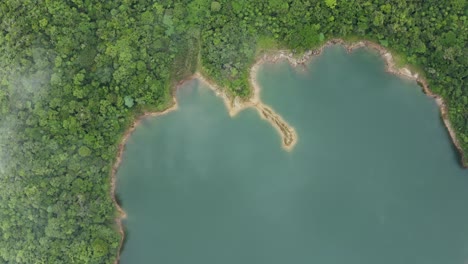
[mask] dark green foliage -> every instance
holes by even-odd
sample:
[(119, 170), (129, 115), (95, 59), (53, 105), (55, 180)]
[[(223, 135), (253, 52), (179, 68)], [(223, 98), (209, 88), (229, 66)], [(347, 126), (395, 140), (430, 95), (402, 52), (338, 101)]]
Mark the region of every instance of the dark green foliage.
[(378, 0), (369, 1), (299, 0), (295, 1), (279, 0), (250, 1), (245, 0), (219, 1), (223, 7), (219, 12), (208, 16), (202, 29), (202, 64), (204, 73), (237, 95), (244, 96), (248, 95), (248, 71), (257, 51), (252, 52), (252, 48), (258, 39), (276, 39), (277, 46), (289, 48), (298, 53), (321, 44), (327, 39), (338, 37), (349, 39), (370, 39), (396, 52), (402, 61), (410, 64), (421, 71), (425, 75), (432, 90), (443, 97), (449, 108), (449, 117), (456, 132), (465, 155), (465, 163), (468, 163), (468, 89), (467, 85), (468, 69), (468, 3), (462, 0), (444, 1), (415, 1), (411, 2), (399, 0), (388, 1)]
[(299, 0), (293, 1), (271, 0), (176, 0), (151, 1), (145, 0), (92, 1), (88, 0), (53, 1), (35, 0), (5, 0), (0, 2), (0, 263), (113, 263), (120, 238), (114, 226), (116, 211), (110, 197), (109, 174), (121, 136), (134, 117), (144, 110), (161, 110), (169, 105), (172, 84), (195, 71), (197, 61), (201, 71), (236, 95), (249, 96), (248, 72), (257, 52), (257, 39), (275, 40), (277, 44), (301, 52), (334, 37), (371, 39), (397, 52), (401, 58), (419, 68), (425, 73), (431, 88), (445, 99), (449, 107), (449, 115), (464, 150), (468, 154), (468, 95), (467, 88), (468, 64), (467, 3), (461, 0), (435, 1), (371, 0), (367, 1)]

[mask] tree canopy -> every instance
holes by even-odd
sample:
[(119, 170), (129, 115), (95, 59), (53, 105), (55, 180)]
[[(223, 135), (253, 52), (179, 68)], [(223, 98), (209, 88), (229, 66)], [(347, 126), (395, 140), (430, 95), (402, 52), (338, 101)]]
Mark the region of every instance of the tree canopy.
[(322, 44), (329, 39), (337, 37), (348, 39), (370, 39), (390, 48), (403, 63), (409, 63), (424, 74), (432, 90), (443, 97), (449, 107), (449, 117), (467, 158), (468, 154), (468, 46), (468, 6), (465, 0), (436, 1), (366, 0), (164, 0), (158, 1), (136, 0), (95, 1), (91, 0), (3, 0), (0, 4), (0, 263), (114, 263), (120, 239), (115, 226), (116, 209), (110, 196), (110, 173), (122, 135), (135, 117), (145, 111), (166, 109), (171, 104), (171, 88), (178, 82), (198, 70), (225, 88), (231, 94), (243, 97), (250, 96), (248, 79), (249, 69), (258, 53), (271, 47), (293, 49), (298, 53)]

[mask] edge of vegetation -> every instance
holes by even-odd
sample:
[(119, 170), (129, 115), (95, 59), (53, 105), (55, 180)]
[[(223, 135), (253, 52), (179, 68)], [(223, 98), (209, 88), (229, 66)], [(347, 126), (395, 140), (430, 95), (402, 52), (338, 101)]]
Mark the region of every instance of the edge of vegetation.
[(109, 178), (122, 136), (135, 118), (146, 111), (158, 111), (170, 105), (173, 85), (194, 73), (198, 64), (203, 66), (204, 75), (226, 89), (226, 93), (245, 98), (250, 95), (249, 72), (258, 52), (257, 45), (264, 48), (288, 48), (298, 55), (311, 47), (316, 47), (335, 36), (352, 36), (373, 39), (396, 52), (405, 64), (419, 66), (434, 94), (440, 94), (447, 106), (446, 115), (451, 122), (465, 154), (464, 163), (468, 163), (468, 91), (467, 84), (468, 46), (468, 5), (466, 1), (454, 0), (401, 1), (273, 0), (191, 0), (162, 0), (157, 2), (144, 0), (122, 0), (98, 2), (79, 0), (66, 1), (6, 0), (0, 2), (0, 202), (0, 263), (111, 263), (115, 261), (121, 238), (115, 228), (116, 209), (110, 195), (112, 187)]

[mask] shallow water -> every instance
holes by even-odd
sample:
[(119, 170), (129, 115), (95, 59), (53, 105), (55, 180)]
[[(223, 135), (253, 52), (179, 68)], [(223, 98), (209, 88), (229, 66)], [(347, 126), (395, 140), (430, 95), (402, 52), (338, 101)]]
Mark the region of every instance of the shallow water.
[(468, 257), (468, 172), (460, 167), (457, 155), (444, 128), (435, 101), (424, 95), (414, 81), (403, 80), (384, 71), (384, 63), (376, 54), (362, 49), (348, 55), (339, 45), (328, 49), (303, 70), (291, 68), (287, 63), (265, 64), (259, 71), (258, 80), (263, 88), (261, 98), (297, 130), (299, 141), (291, 153), (283, 150), (278, 132), (253, 109), (246, 110), (233, 118), (229, 117), (222, 101), (201, 83), (193, 80), (177, 91), (179, 109), (166, 115), (146, 120), (129, 139), (118, 175), (117, 193), (128, 216), (124, 223), (127, 230), (127, 239), (121, 258), (123, 264), (155, 263), (162, 264), (298, 264), (306, 263), (329, 264), (464, 264)]

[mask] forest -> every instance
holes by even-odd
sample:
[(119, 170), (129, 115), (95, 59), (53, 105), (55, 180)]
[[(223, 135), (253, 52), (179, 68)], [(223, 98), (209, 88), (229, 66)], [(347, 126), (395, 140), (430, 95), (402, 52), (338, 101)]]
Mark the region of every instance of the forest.
[(249, 97), (250, 91), (248, 80), (249, 68), (262, 51), (274, 49), (289, 49), (298, 54), (319, 45), (332, 38), (342, 38), (350, 40), (365, 39), (377, 42), (393, 51), (402, 64), (409, 64), (424, 74), (432, 90), (444, 98), (449, 110), (449, 116), (464, 152), (464, 163), (468, 164), (468, 5), (466, 0), (427, 1), (383, 0), (121, 0), (107, 1), (85, 0), (2, 0), (0, 4), (0, 263), (65, 263), (114, 263), (121, 240), (115, 222), (117, 211), (110, 196), (110, 173), (123, 133), (141, 112), (163, 110), (172, 104), (172, 93), (176, 83), (198, 71), (222, 86), (233, 96)]

